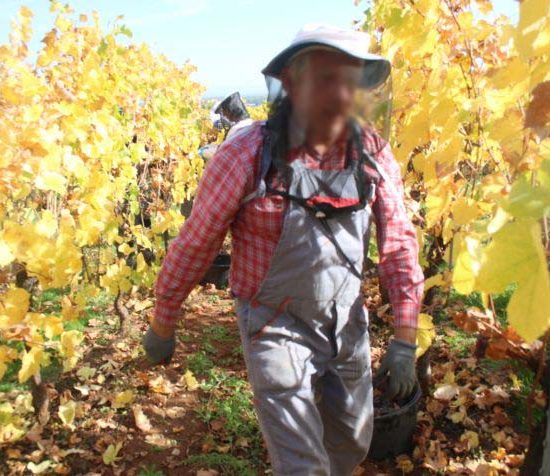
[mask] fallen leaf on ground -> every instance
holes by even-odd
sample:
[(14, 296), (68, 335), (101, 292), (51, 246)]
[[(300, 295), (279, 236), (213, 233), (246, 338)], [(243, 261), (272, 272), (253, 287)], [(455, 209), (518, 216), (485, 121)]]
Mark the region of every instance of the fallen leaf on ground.
[(149, 386), (153, 392), (164, 394), (171, 394), (173, 391), (173, 386), (171, 382), (166, 379), (161, 375), (160, 375), (153, 379), (148, 382)]
[(165, 410), (165, 413), (169, 418), (174, 419), (179, 418), (184, 416), (186, 412), (185, 408), (181, 407), (170, 407)]
[(105, 451), (102, 456), (103, 462), (108, 465), (112, 464), (119, 459), (118, 454), (124, 443), (120, 442), (115, 444), (117, 445), (110, 444)]
[(411, 473), (414, 469), (414, 464), (411, 460), (408, 455), (400, 455), (396, 457), (396, 468), (403, 472), (405, 474)]
[(174, 446), (178, 443), (174, 440), (167, 438), (160, 434), (156, 433), (147, 435), (145, 439), (147, 443), (156, 446), (163, 448), (169, 448)]
[(479, 434), (473, 431), (467, 430), (461, 435), (460, 440), (460, 441), (468, 443), (467, 444), (467, 449), (470, 450), (479, 446)]
[(58, 413), (59, 416), (64, 425), (72, 429), (75, 428), (73, 424), (76, 413), (76, 401), (70, 400), (65, 403), (59, 406)]
[(150, 433), (154, 431), (154, 430), (147, 416), (143, 412), (141, 405), (133, 405), (132, 408), (136, 425), (138, 429), (139, 429), (145, 433)]
[(184, 374), (181, 380), (181, 381), (189, 391), (193, 391), (199, 388), (199, 384), (196, 378), (190, 370), (187, 370)]
[(50, 468), (54, 463), (50, 460), (46, 460), (38, 464), (31, 462), (28, 463), (27, 468), (28, 469), (33, 473), (31, 474), (41, 474), (49, 470)]
[(493, 439), (498, 443), (502, 443), (506, 438), (506, 433), (505, 435), (504, 431), (498, 431), (492, 435)]
[(115, 397), (112, 402), (112, 407), (116, 409), (125, 407), (127, 405), (133, 401), (135, 397), (134, 392), (131, 390), (124, 390), (126, 391), (119, 392)]
[(455, 384), (443, 384), (435, 390), (433, 395), (435, 399), (449, 401), (453, 399), (459, 392), (459, 387)]

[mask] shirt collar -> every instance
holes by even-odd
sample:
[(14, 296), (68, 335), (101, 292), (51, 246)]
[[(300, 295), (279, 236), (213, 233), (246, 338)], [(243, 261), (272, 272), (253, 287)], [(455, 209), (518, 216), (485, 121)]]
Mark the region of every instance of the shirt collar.
[[(289, 152), (298, 152), (304, 150), (310, 155), (314, 156), (318, 156), (320, 155), (307, 146), (305, 142), (305, 129), (301, 127), (295, 116), (291, 115), (288, 124)], [(336, 141), (327, 151), (323, 156), (331, 155), (338, 152), (345, 153), (347, 141), (349, 136), (349, 132), (348, 128), (345, 128)]]

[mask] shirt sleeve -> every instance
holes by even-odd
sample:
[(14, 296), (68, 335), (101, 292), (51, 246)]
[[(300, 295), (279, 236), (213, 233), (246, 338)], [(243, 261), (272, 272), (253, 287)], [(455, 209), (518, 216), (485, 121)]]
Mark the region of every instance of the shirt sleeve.
[(203, 277), (219, 251), (230, 225), (240, 206), (240, 202), (244, 196), (249, 173), (246, 164), (248, 148), (240, 146), (239, 141), (226, 141), (220, 147), (212, 159), (208, 162), (200, 180), (196, 196), (193, 203), (192, 212), (181, 228), (178, 235), (170, 243), (155, 285), (155, 319), (164, 325), (175, 326), (177, 320), (181, 315), (181, 305), (191, 291)]
[(399, 165), (394, 158), (389, 145), (387, 143), (378, 154), (376, 160), (386, 176), (384, 180), (380, 180), (375, 200), (373, 206), (374, 217), (377, 233), (377, 240), (379, 255), (379, 275), (380, 283), (388, 292), (395, 318), (395, 327), (417, 327), (417, 321), (423, 294), (424, 278), (418, 259), (419, 248), (414, 226), (408, 216), (404, 204), (404, 192)]

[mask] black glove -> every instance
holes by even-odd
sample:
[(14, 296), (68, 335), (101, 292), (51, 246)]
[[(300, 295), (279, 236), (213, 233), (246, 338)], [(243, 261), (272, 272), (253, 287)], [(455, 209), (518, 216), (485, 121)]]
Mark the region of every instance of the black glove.
[(390, 400), (395, 399), (402, 399), (410, 395), (413, 391), (416, 385), (415, 357), (416, 345), (395, 338), (390, 344), (388, 349), (381, 361), (381, 364), (373, 380), (373, 385), (379, 383), (389, 372), (388, 384), (384, 397)]
[(165, 363), (169, 363), (171, 360), (175, 350), (176, 341), (175, 340), (175, 335), (165, 338), (158, 336), (150, 326), (149, 328), (143, 337), (142, 344), (148, 358), (150, 362), (154, 364)]

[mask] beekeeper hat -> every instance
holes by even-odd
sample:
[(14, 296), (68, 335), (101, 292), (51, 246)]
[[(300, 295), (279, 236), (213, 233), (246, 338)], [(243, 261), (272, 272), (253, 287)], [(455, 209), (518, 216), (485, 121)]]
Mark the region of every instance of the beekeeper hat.
[(225, 98), (218, 104), (214, 110), (214, 113), (219, 114), (231, 114), (231, 115), (239, 118), (244, 117), (248, 117), (248, 113), (245, 105), (241, 97), (239, 92), (234, 92)]
[(276, 55), (262, 71), (265, 76), (279, 79), (283, 70), (295, 56), (307, 49), (332, 49), (364, 61), (362, 80), (360, 84), (362, 88), (374, 88), (383, 83), (389, 76), (392, 67), (388, 60), (378, 55), (369, 52), (370, 42), (370, 36), (365, 32), (341, 29), (336, 27), (319, 24), (310, 24), (303, 27), (297, 34), (289, 46)]

